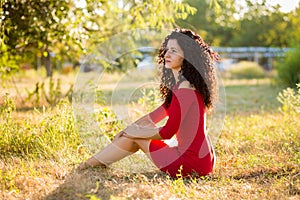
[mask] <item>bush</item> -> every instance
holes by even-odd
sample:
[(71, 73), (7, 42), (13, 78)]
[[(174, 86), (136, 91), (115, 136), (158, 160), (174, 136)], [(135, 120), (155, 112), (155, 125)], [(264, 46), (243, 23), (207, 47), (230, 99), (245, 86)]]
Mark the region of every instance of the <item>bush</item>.
[(288, 88), (284, 90), (280, 93), (279, 94), (277, 98), (278, 100), (282, 105), (281, 110), (286, 114), (291, 115), (300, 114), (300, 83), (296, 85), (298, 90), (296, 91), (291, 88)]
[(279, 84), (283, 84), (290, 87), (294, 87), (296, 84), (300, 82), (300, 47), (298, 47), (286, 53), (286, 56), (283, 62), (275, 64), (278, 72), (278, 78)]
[(1, 54), (0, 59), (0, 80), (5, 80), (19, 70), (19, 67), (17, 63), (20, 59), (20, 56), (16, 56), (12, 55), (8, 52), (7, 53), (7, 48), (6, 46), (1, 44), (0, 49)]
[(233, 67), (228, 70), (229, 76), (230, 78), (243, 79), (256, 79), (263, 78), (265, 77), (265, 73), (262, 67), (260, 67), (257, 63), (244, 61), (242, 62), (241, 62), (232, 66)]
[(0, 159), (12, 157), (25, 157), (32, 158), (36, 157), (43, 158), (54, 158), (59, 159), (63, 154), (67, 154), (71, 152), (76, 152), (78, 147), (81, 143), (81, 139), (75, 129), (74, 124), (73, 114), (69, 104), (65, 101), (60, 101), (53, 111), (52, 108), (47, 109), (45, 108), (42, 112), (37, 110), (36, 109), (36, 114), (42, 118), (42, 119), (36, 121), (31, 119), (26, 120), (18, 119), (13, 115), (16, 111), (15, 103), (9, 97), (7, 94), (3, 103), (0, 107)]
[(60, 101), (65, 98), (68, 97), (69, 101), (71, 101), (71, 97), (73, 92), (73, 85), (71, 85), (66, 93), (63, 93), (61, 86), (61, 82), (59, 78), (55, 81), (52, 77), (49, 80), (49, 84), (45, 84), (45, 82), (39, 83), (41, 82), (37, 82), (34, 90), (30, 92), (26, 87), (27, 96), (26, 101), (29, 102), (33, 100), (33, 102), (34, 106), (38, 107), (43, 105), (43, 101), (41, 100), (45, 100), (49, 105), (54, 106)]

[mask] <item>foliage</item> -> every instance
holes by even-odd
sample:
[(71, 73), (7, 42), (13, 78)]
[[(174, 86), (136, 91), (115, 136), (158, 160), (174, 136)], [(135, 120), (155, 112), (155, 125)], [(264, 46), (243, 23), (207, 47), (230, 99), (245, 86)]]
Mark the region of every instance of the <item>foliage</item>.
[[(1, 6), (2, 10), (3, 18), (2, 17), (3, 27), (4, 31), (0, 33), (2, 39), (5, 44), (12, 48), (11, 51), (24, 50), (25, 47), (43, 48), (44, 45), (48, 46), (52, 42), (61, 40), (65, 32), (65, 27), (64, 19), (67, 18), (68, 12), (68, 3), (65, 1), (34, 1), (31, 0), (27, 1), (4, 1)], [(53, 41), (49, 40), (52, 39)]]
[[(133, 121), (138, 119), (148, 113), (152, 111), (160, 105), (162, 104), (162, 100), (158, 89), (156, 88), (142, 88), (137, 94), (136, 98), (134, 97), (136, 100), (132, 102), (131, 103), (129, 109), (131, 110), (130, 113), (130, 117)], [(164, 123), (164, 119), (163, 121), (158, 125), (163, 125)]]
[[(298, 199), (300, 194), (299, 168), (300, 156), (299, 113), (286, 117), (277, 110), (278, 104), (276, 99), (277, 91), (268, 79), (255, 81), (251, 80), (225, 80), (226, 93), (229, 98), (224, 129), (215, 147), (217, 156), (216, 168), (211, 176), (201, 177), (182, 178), (179, 173), (177, 179), (172, 179), (157, 170), (141, 173), (123, 172), (120, 168), (77, 170), (77, 164), (91, 155), (83, 146), (74, 122), (71, 106), (67, 101), (62, 101), (54, 107), (31, 111), (16, 110), (13, 99), (7, 96), (0, 106), (0, 186), (1, 190), (0, 195), (5, 199), (90, 199), (189, 199), (284, 199), (289, 198)], [(99, 128), (115, 129), (116, 124), (104, 123), (114, 119), (115, 117), (110, 107), (101, 107), (95, 116), (101, 124)], [(155, 95), (148, 90), (149, 97), (142, 97), (141, 103), (147, 102), (143, 105), (154, 105)], [(112, 79), (117, 78), (109, 74), (109, 78), (105, 77), (105, 82), (100, 86), (110, 86), (113, 91)], [(270, 106), (268, 110), (260, 108), (265, 105)], [(136, 89), (136, 83), (129, 86)], [(294, 93), (289, 98), (300, 95)], [(125, 169), (133, 166), (124, 165)], [(94, 142), (99, 146), (99, 141)], [(33, 79), (27, 79), (30, 83)]]
[(9, 123), (11, 121), (12, 117), (12, 112), (16, 110), (16, 108), (15, 104), (13, 100), (9, 98), (9, 94), (7, 94), (9, 93), (5, 94), (3, 105), (0, 107), (0, 111), (1, 115), (5, 119), (6, 123)]
[(289, 46), (298, 46), (296, 45), (300, 44), (300, 25), (299, 27), (300, 19), (300, 3), (299, 1), (297, 8), (292, 12), (288, 13), (289, 22), (290, 24), (289, 29), (285, 30), (288, 32), (289, 38)]
[(235, 28), (237, 21), (234, 17), (234, 14), (236, 11), (235, 1), (231, 0), (222, 1), (216, 0), (207, 1), (199, 0), (186, 0), (183, 1), (196, 8), (197, 8), (197, 12), (193, 15), (186, 16), (188, 18), (183, 20), (181, 19), (177, 19), (176, 22), (180, 27), (186, 27), (198, 32), (207, 42), (209, 42), (215, 46), (226, 45), (231, 38), (232, 38), (232, 34)]
[[(98, 62), (107, 70), (113, 71), (114, 69), (126, 71), (129, 68), (133, 68), (137, 63), (134, 52), (130, 52), (139, 45), (143, 44), (150, 45), (144, 40), (152, 40), (158, 32), (173, 27), (175, 18), (180, 18), (185, 19), (187, 15), (194, 14), (196, 10), (187, 4), (178, 1), (168, 0), (163, 3), (153, 0), (149, 1), (129, 1), (121, 2), (113, 1), (108, 4), (105, 3), (100, 5), (94, 4), (93, 8), (83, 15), (89, 19), (81, 23), (83, 30), (82, 35), (85, 35), (89, 38), (84, 45), (86, 55), (94, 54), (92, 55), (102, 59)], [(94, 12), (99, 5), (100, 13)], [(92, 23), (88, 20), (93, 16)]]
[[(245, 4), (241, 4), (236, 0), (228, 0), (224, 1), (214, 0), (209, 1), (195, 0), (185, 0), (185, 2), (198, 9), (195, 15), (189, 15), (186, 20), (177, 20), (178, 25), (181, 26), (190, 28), (198, 32), (203, 38), (214, 46), (265, 46), (267, 47), (272, 46), (285, 47), (296, 43), (296, 38), (299, 38), (299, 12), (299, 8), (289, 13), (282, 13), (279, 6), (270, 6), (266, 0), (260, 1), (246, 1)], [(290, 43), (293, 39), (294, 43)], [(210, 7), (211, 4), (215, 7)]]
[[(159, 30), (176, 26), (190, 28), (198, 32), (207, 41), (215, 46), (277, 46), (284, 47), (299, 44), (299, 7), (289, 13), (284, 13), (279, 10), (280, 6), (270, 6), (266, 0), (257, 2), (247, 1), (245, 5), (236, 4), (236, 0), (211, 0), (207, 1), (199, 0), (193, 0), (177, 1), (169, 0), (162, 3), (154, 0), (148, 1), (119, 1), (115, 0), (107, 1), (90, 0), (86, 1), (36, 1), (30, 0), (28, 1), (2, 1), (0, 10), (1, 18), (0, 36), (1, 52), (0, 70), (2, 75), (19, 68), (20, 62), (17, 56), (26, 57), (31, 57), (25, 62), (40, 67), (40, 62), (47, 67), (47, 72), (50, 76), (55, 63), (59, 65), (65, 61), (74, 63), (79, 61), (81, 55), (89, 55), (97, 50), (99, 45), (117, 35), (131, 30), (152, 28)], [(108, 51), (100, 52), (105, 59), (108, 52), (118, 57), (102, 64), (105, 68), (116, 69), (132, 67), (137, 63), (132, 55), (123, 55), (126, 49), (135, 49), (135, 44), (131, 42), (139, 35), (133, 34), (121, 41), (114, 38), (120, 47)], [(153, 35), (146, 33), (143, 37), (153, 38)], [(143, 45), (149, 43), (142, 41), (137, 41)], [(121, 55), (119, 54), (120, 48), (123, 49)]]
[(39, 53), (44, 60), (47, 71), (47, 77), (52, 75), (50, 56), (50, 53), (54, 51), (56, 45), (61, 42), (67, 43), (67, 26), (69, 9), (69, 5), (67, 1), (38, 1), (30, 0), (28, 1), (7, 1), (1, 2), (2, 22), (0, 38), (1, 38), (1, 45), (6, 45), (8, 53), (15, 55), (23, 55), (27, 53), (39, 55)]
[(59, 1), (53, 0), (41, 1), (29, 0), (27, 1), (1, 1), (1, 21), (0, 44), (7, 46), (6, 50), (1, 49), (1, 54), (7, 51), (11, 54), (17, 55), (32, 54), (36, 57), (41, 58), (47, 70), (47, 76), (52, 76), (52, 65), (51, 57), (56, 56), (56, 60), (75, 62), (79, 60), (81, 54), (93, 52), (95, 49), (95, 45), (106, 40), (112, 36), (132, 29), (154, 27), (160, 29), (174, 25), (174, 18), (186, 18), (186, 16), (195, 12), (195, 9), (191, 7), (187, 4), (176, 1), (169, 0), (162, 3), (154, 0), (148, 1), (116, 1), (118, 0), (106, 1), (91, 0), (85, 1)]
[(276, 65), (277, 70), (278, 74), (278, 80), (280, 84), (283, 84), (288, 86), (293, 87), (298, 83), (300, 82), (300, 47), (296, 47), (298, 48), (293, 49), (286, 53), (285, 57), (283, 61), (284, 62), (277, 62)]
[(279, 93), (278, 98), (277, 96), (278, 101), (282, 104), (281, 110), (286, 114), (289, 116), (291, 115), (295, 115), (300, 114), (300, 83), (298, 83), (297, 86), (297, 91), (291, 88), (288, 88)]
[[(3, 52), (3, 53), (0, 53), (0, 76), (1, 80), (6, 80), (8, 76), (10, 76), (12, 75), (19, 70), (19, 65), (18, 67), (17, 61), (20, 59), (19, 56), (15, 56), (11, 55), (7, 52)], [(3, 46), (0, 47), (0, 52), (3, 50), (1, 49), (5, 49), (3, 44)]]
[(111, 141), (113, 139), (115, 135), (123, 129), (125, 128), (124, 124), (121, 119), (117, 119), (117, 117), (113, 111), (108, 107), (102, 107), (100, 110), (95, 113), (95, 119), (98, 123), (99, 124), (99, 128), (103, 134), (104, 133)]
[(42, 105), (44, 99), (50, 106), (53, 106), (57, 104), (60, 100), (65, 98), (67, 97), (70, 101), (71, 99), (73, 89), (73, 85), (70, 85), (69, 89), (64, 94), (61, 87), (61, 83), (60, 79), (56, 79), (56, 83), (53, 77), (49, 77), (49, 82), (46, 86), (48, 86), (47, 90), (45, 87), (45, 83), (46, 82), (39, 83), (38, 81), (35, 85), (35, 89), (30, 92), (26, 87), (27, 95), (28, 95), (26, 99), (27, 103), (28, 102), (32, 101), (32, 98), (36, 98), (34, 100), (34, 106), (40, 106)]
[(238, 29), (234, 30), (233, 37), (229, 42), (230, 45), (237, 46), (272, 46), (283, 47), (287, 46), (289, 40), (289, 36), (285, 31), (290, 28), (290, 20), (287, 16), (287, 14), (283, 13), (279, 10), (280, 6), (269, 6), (265, 0), (257, 2), (247, 1), (247, 10), (238, 22), (237, 28)]
[[(73, 120), (73, 116), (71, 111), (65, 102), (61, 101), (57, 108), (60, 111), (52, 112), (50, 110), (44, 108), (42, 112), (35, 110), (41, 115), (47, 116), (37, 122), (33, 122), (29, 119), (25, 120), (15, 120), (12, 115), (15, 111), (15, 105), (11, 99), (7, 95), (3, 105), (1, 105), (1, 114), (0, 119), (1, 123), (0, 128), (1, 133), (0, 138), (0, 155), (1, 159), (12, 157), (42, 158), (55, 159), (59, 160), (62, 152), (67, 153), (66, 150), (73, 153), (81, 142), (74, 128)], [(50, 115), (45, 114), (50, 112)]]
[(144, 108), (146, 108), (145, 112), (149, 112), (153, 110), (160, 104), (161, 104), (161, 99), (160, 94), (157, 90), (153, 89), (148, 90), (144, 88), (141, 92), (142, 92), (142, 96), (138, 99), (138, 104)]
[(234, 65), (226, 72), (229, 73), (230, 78), (245, 79), (256, 79), (263, 78), (266, 76), (262, 67), (255, 63), (249, 62), (241, 62), (239, 63)]
[[(15, 110), (15, 104), (9, 97), (7, 93), (3, 105), (1, 105), (1, 119), (0, 117), (1, 123), (0, 129), (1, 131), (0, 139), (1, 159), (5, 156), (14, 155), (24, 155), (29, 154), (29, 151), (33, 151), (36, 149), (33, 147), (41, 147), (40, 143), (35, 139), (37, 138), (33, 138), (31, 134), (29, 136), (22, 133), (20, 125), (17, 124), (15, 120), (13, 120), (12, 114)], [(30, 127), (25, 126), (27, 125), (26, 124), (22, 124), (25, 129)]]

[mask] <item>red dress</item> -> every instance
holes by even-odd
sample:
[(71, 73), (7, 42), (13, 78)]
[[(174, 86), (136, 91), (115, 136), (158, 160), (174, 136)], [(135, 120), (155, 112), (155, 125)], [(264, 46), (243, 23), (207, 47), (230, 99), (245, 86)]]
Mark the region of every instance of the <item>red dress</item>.
[(155, 124), (167, 116), (169, 117), (165, 125), (159, 128), (159, 134), (164, 139), (170, 139), (175, 135), (178, 142), (178, 146), (172, 147), (168, 146), (163, 140), (151, 140), (149, 149), (151, 157), (156, 166), (162, 171), (169, 173), (171, 177), (176, 177), (180, 172), (182, 176), (186, 176), (194, 173), (194, 172), (201, 176), (209, 174), (213, 169), (214, 159), (212, 147), (206, 133), (205, 118), (205, 108), (202, 96), (198, 91), (186, 88), (182, 88), (178, 89), (176, 85), (173, 90), (172, 100), (169, 106), (162, 105), (152, 112), (150, 113), (150, 117)]

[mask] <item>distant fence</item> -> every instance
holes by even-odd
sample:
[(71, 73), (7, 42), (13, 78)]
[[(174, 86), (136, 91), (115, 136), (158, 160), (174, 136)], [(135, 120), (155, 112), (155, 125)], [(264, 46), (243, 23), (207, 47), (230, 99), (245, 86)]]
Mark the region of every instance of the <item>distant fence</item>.
[(260, 64), (267, 69), (272, 69), (273, 62), (273, 58), (284, 57), (285, 53), (291, 49), (289, 48), (269, 47), (212, 47), (213, 50), (219, 53), (222, 58), (228, 58), (233, 59), (246, 60), (253, 61)]

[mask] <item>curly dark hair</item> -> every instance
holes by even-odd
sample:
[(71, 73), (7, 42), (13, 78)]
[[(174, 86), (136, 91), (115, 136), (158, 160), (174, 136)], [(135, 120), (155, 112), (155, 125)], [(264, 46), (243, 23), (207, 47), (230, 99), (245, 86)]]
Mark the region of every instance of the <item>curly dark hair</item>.
[(175, 84), (175, 79), (171, 69), (167, 69), (165, 66), (165, 56), (167, 44), (170, 39), (176, 39), (184, 54), (184, 58), (183, 63), (179, 72), (179, 82), (186, 80), (190, 82), (201, 95), (202, 95), (207, 112), (213, 109), (218, 93), (216, 75), (214, 64), (214, 61), (220, 59), (219, 55), (212, 50), (197, 33), (187, 29), (176, 28), (166, 37), (161, 46), (159, 50), (158, 59), (158, 63), (161, 67), (162, 76), (161, 77), (160, 92), (162, 97), (167, 107), (170, 103), (172, 98), (172, 89)]

